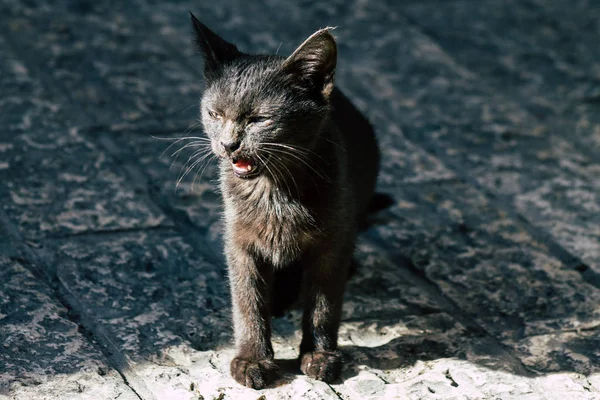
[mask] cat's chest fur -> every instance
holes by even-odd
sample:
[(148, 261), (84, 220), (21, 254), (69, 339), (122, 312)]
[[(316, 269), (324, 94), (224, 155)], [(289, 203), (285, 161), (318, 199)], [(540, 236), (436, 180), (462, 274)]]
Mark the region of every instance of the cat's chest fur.
[(275, 267), (283, 267), (294, 261), (318, 238), (321, 233), (317, 227), (315, 211), (308, 206), (293, 198), (277, 187), (265, 177), (251, 180), (241, 180), (237, 178), (227, 177), (222, 180), (222, 189), (224, 194), (226, 229), (226, 240), (234, 243), (267, 260)]

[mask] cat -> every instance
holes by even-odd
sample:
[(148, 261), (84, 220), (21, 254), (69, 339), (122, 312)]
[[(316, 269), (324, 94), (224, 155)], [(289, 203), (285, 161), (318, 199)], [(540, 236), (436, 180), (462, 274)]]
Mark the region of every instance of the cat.
[(224, 239), (231, 291), (236, 354), (230, 365), (231, 376), (240, 384), (256, 389), (264, 388), (274, 381), (278, 374), (271, 342), (271, 316), (282, 311), (301, 293), (304, 309), (299, 360), (301, 371), (310, 377), (327, 382), (335, 381), (341, 373), (343, 361), (337, 342), (344, 290), (353, 256), (356, 236), (373, 198), (379, 166), (379, 151), (373, 129), (367, 120), (333, 84), (337, 61), (337, 46), (329, 28), (319, 30), (309, 37), (288, 57), (245, 54), (212, 31), (191, 14), (196, 43), (204, 58), (205, 89), (200, 104), (202, 127), (210, 140), (211, 150), (219, 159), (219, 177), (224, 206)]

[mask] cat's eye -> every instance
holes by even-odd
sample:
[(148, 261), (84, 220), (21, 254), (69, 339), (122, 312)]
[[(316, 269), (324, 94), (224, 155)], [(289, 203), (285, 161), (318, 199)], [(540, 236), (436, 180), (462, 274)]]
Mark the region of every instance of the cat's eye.
[(255, 115), (257, 116), (251, 116), (247, 118), (248, 125), (249, 124), (263, 123), (270, 120), (271, 119), (267, 116)]
[(210, 117), (217, 120), (221, 120), (222, 119), (222, 115), (217, 112), (212, 110), (208, 110), (208, 113)]

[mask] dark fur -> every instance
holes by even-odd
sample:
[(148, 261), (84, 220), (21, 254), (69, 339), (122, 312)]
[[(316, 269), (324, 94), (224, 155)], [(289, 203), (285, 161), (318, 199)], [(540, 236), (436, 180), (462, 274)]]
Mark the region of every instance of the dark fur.
[[(275, 377), (270, 321), (271, 310), (280, 313), (301, 291), (304, 303), (303, 336), (300, 351), (301, 370), (311, 377), (329, 382), (338, 378), (343, 360), (337, 348), (337, 338), (344, 288), (351, 262), (357, 231), (366, 214), (374, 192), (379, 160), (379, 155), (373, 130), (369, 123), (333, 85), (337, 56), (336, 43), (327, 29), (320, 30), (309, 38), (289, 57), (245, 55), (219, 37), (192, 16), (198, 45), (204, 55), (206, 88), (201, 105), (203, 126), (211, 141), (213, 152), (220, 157), (220, 179), (225, 209), (225, 249), (230, 279), (237, 355), (231, 363), (231, 375), (241, 384), (258, 389), (267, 386)], [(232, 162), (241, 158), (255, 160), (257, 174), (245, 177), (235, 176)], [(287, 146), (270, 145), (265, 142)]]

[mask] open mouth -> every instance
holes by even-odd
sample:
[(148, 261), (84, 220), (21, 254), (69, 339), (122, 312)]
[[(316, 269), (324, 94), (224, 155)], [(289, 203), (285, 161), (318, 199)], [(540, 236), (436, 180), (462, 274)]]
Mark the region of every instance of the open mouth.
[(241, 157), (234, 157), (232, 160), (232, 165), (233, 171), (236, 176), (244, 178), (256, 175), (259, 171), (259, 167), (257, 163), (253, 159), (249, 158)]

